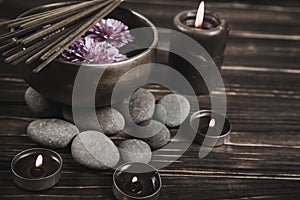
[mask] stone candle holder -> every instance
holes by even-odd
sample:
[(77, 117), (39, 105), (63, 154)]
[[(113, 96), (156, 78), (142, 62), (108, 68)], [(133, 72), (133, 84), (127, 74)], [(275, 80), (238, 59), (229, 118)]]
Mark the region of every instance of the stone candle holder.
[[(196, 15), (197, 10), (192, 10), (188, 11), (183, 11), (176, 15), (173, 21), (174, 22), (175, 30), (180, 32), (190, 37), (200, 44), (206, 50), (213, 60), (220, 71), (224, 58), (224, 52), (229, 32), (229, 28), (226, 20), (211, 12), (206, 11), (204, 16), (204, 20), (202, 28), (196, 28), (194, 27)], [(201, 76), (195, 68), (188, 62), (183, 58), (174, 54), (170, 53), (169, 60), (170, 66), (174, 68), (180, 72), (189, 82), (195, 91), (196, 95), (205, 94), (209, 92), (207, 88), (206, 84)], [(175, 49), (182, 48), (182, 44), (179, 38), (174, 34), (171, 39), (170, 46), (171, 44), (171, 49)], [(202, 55), (198, 55), (194, 52), (191, 52), (192, 56), (201, 62), (202, 67), (211, 67), (209, 63), (205, 63), (202, 59)], [(215, 77), (210, 77), (211, 80)], [(179, 91), (184, 93), (186, 91)], [(188, 49), (185, 51), (189, 51)]]

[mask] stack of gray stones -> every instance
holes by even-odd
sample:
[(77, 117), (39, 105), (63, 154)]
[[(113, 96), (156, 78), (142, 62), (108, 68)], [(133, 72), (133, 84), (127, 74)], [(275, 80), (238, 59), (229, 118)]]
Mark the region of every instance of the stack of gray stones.
[[(171, 141), (171, 136), (169, 128), (174, 128), (180, 126), (188, 116), (190, 109), (190, 103), (185, 97), (177, 94), (169, 94), (163, 97), (156, 103), (154, 95), (146, 89), (141, 88), (135, 91), (130, 98), (121, 103), (129, 108), (129, 115), (122, 111), (111, 107), (97, 108), (96, 113), (97, 120), (84, 119), (75, 125), (71, 107), (65, 107), (49, 101), (32, 88), (28, 88), (25, 94), (25, 100), (29, 109), (38, 119), (30, 123), (27, 128), (27, 134), (31, 140), (43, 146), (55, 149), (71, 147), (72, 158), (78, 163), (86, 167), (96, 169), (106, 169), (115, 167), (121, 159), (125, 162), (136, 162), (149, 163), (151, 160), (152, 152), (165, 146)], [(116, 145), (118, 140), (114, 140), (119, 135), (123, 135), (127, 134), (129, 137)]]

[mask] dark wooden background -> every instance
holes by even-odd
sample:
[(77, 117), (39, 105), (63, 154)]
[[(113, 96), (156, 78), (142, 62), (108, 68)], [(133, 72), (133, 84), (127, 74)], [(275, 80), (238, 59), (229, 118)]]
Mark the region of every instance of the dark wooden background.
[[(162, 176), (163, 184), (160, 199), (229, 199), (246, 198), (299, 199), (300, 195), (300, 68), (300, 4), (298, 0), (285, 1), (281, 0), (223, 1), (207, 1), (208, 8), (221, 14), (227, 18), (231, 28), (231, 32), (226, 51), (226, 57), (222, 72), (227, 92), (228, 106), (228, 116), (233, 125), (232, 133), (224, 146), (216, 148), (204, 159), (198, 159), (199, 145), (193, 144), (190, 148), (181, 158), (165, 169), (159, 170)], [(16, 188), (11, 178), (10, 167), (11, 158), (19, 152), (28, 148), (37, 147), (26, 135), (26, 127), (34, 118), (25, 105), (23, 95), (28, 86), (13, 69), (5, 64), (1, 64), (0, 69), (0, 199), (10, 200), (55, 199), (113, 199), (112, 190), (112, 171), (94, 171), (83, 168), (74, 162), (71, 157), (68, 149), (58, 151), (62, 156), (65, 162), (61, 181), (53, 188), (44, 192), (32, 193)], [(151, 19), (156, 25), (161, 27), (172, 28), (172, 18), (181, 10), (196, 8), (198, 1), (154, 0), (150, 1), (130, 0), (125, 5), (142, 13)], [(13, 17), (32, 6), (54, 1), (38, 1), (0, 0), (0, 14), (2, 18)], [(209, 107), (209, 96), (200, 96), (199, 101), (201, 108)], [(158, 98), (168, 91), (155, 87), (150, 87)]]

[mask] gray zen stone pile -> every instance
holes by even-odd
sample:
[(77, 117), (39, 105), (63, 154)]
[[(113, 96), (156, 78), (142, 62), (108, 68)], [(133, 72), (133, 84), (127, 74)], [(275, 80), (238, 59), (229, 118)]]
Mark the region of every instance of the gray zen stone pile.
[[(121, 155), (125, 162), (138, 162), (149, 163), (151, 159), (152, 155), (151, 149), (154, 150), (161, 148), (170, 142), (171, 136), (169, 129), (166, 127), (177, 127), (187, 118), (190, 108), (189, 102), (184, 96), (171, 94), (164, 96), (155, 106), (155, 98), (153, 94), (147, 90), (140, 87), (131, 97), (127, 105), (129, 108), (129, 116), (123, 117), (124, 113), (120, 112), (115, 109), (109, 107), (96, 109), (96, 115), (97, 119), (91, 119), (88, 117), (83, 117), (75, 126), (71, 108), (64, 107), (62, 111), (65, 120), (50, 118), (52, 119), (38, 119), (29, 124), (27, 131), (28, 136), (34, 141), (44, 146), (52, 148), (66, 148), (71, 142), (71, 152), (75, 161), (83, 166), (95, 169), (105, 169), (114, 167), (119, 162)], [(58, 105), (46, 100), (44, 97), (31, 88), (25, 92), (25, 100), (30, 110), (36, 115), (42, 117), (52, 117), (58, 116), (62, 109)], [(128, 131), (142, 131), (140, 135), (141, 139), (131, 139), (121, 142), (118, 149), (109, 137), (123, 131), (127, 120), (129, 117), (139, 128)]]

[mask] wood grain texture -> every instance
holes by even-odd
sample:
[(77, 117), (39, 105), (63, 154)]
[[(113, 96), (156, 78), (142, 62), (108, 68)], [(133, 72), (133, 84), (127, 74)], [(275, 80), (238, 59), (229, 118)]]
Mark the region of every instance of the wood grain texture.
[[(266, 199), (299, 199), (300, 195), (300, 72), (299, 64), (300, 42), (300, 6), (298, 1), (255, 1), (210, 1), (206, 3), (209, 9), (219, 13), (227, 19), (231, 28), (231, 32), (226, 51), (225, 62), (222, 68), (222, 74), (226, 87), (228, 106), (228, 117), (231, 121), (233, 127), (231, 135), (223, 146), (215, 148), (208, 156), (203, 159), (198, 158), (199, 145), (193, 144), (181, 158), (166, 168), (160, 170), (163, 182), (163, 186), (160, 199), (196, 200), (201, 199), (245, 199), (249, 198)], [(101, 172), (87, 169), (80, 166), (73, 161), (68, 148), (58, 151), (64, 159), (63, 173), (60, 182), (52, 189), (36, 193), (27, 192), (17, 188), (11, 179), (10, 162), (14, 155), (27, 148), (38, 147), (26, 135), (26, 127), (35, 118), (29, 111), (24, 101), (23, 95), (28, 86), (14, 70), (15, 69), (1, 63), (0, 73), (0, 199), (9, 200), (60, 200), (69, 199), (76, 200), (113, 199), (112, 188), (112, 171), (105, 171)], [(130, 0), (124, 5), (142, 13), (151, 19), (159, 27), (173, 28), (172, 19), (179, 11), (187, 9), (194, 9), (198, 3), (197, 1), (154, 0), (150, 2), (144, 2), (137, 0)], [(155, 95), (158, 100), (169, 91), (156, 85), (147, 86)], [(199, 96), (199, 103), (201, 108), (210, 108), (210, 102), (209, 95)], [(154, 160), (164, 160), (164, 156), (156, 156)], [(167, 149), (166, 154), (173, 153), (174, 149)], [(165, 55), (158, 55), (162, 60), (166, 60)], [(213, 94), (218, 95), (221, 90), (217, 89)], [(172, 135), (176, 134), (176, 129), (172, 129)]]

